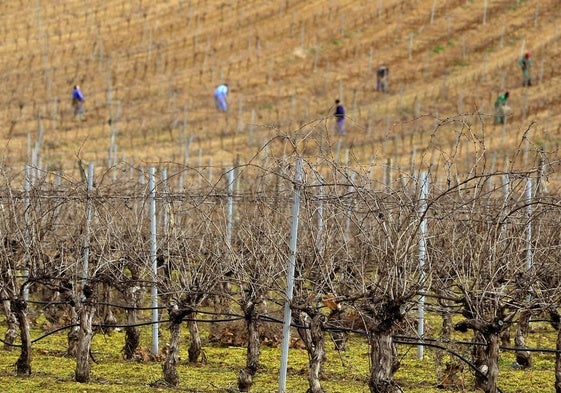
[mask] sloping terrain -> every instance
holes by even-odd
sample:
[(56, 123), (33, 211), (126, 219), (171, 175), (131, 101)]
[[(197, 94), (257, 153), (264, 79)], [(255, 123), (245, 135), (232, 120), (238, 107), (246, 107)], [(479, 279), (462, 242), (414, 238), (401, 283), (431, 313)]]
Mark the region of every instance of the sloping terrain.
[[(22, 1), (0, 2), (0, 77), (3, 93), (0, 97), (0, 131), (4, 164), (14, 167), (28, 161), (30, 146), (40, 145), (41, 164), (46, 168), (75, 168), (77, 159), (106, 166), (113, 136), (116, 153), (109, 165), (122, 160), (141, 165), (163, 162), (183, 163), (187, 155), (197, 156), (200, 164), (230, 165), (236, 157), (249, 161), (269, 139), (279, 136), (294, 137), (303, 155), (348, 147), (354, 164), (393, 158), (398, 162), (435, 160), (431, 153), (469, 157), (476, 149), (496, 154), (501, 160), (520, 145), (525, 131), (533, 153), (541, 147), (553, 162), (561, 136), (561, 77), (557, 71), (561, 58), (559, 30), (561, 11), (556, 0), (475, 0), (293, 1), (116, 0)], [(513, 113), (505, 128), (493, 125), (493, 102), (498, 94), (508, 89)], [(338, 139), (333, 130), (333, 99), (340, 98), (347, 108), (347, 135)], [(221, 82), (230, 84), (229, 113), (223, 115), (215, 111), (211, 91)], [(86, 121), (73, 119), (70, 97), (73, 85), (80, 84), (86, 97)], [(528, 50), (533, 56), (533, 86), (524, 89), (517, 59)], [(390, 67), (389, 92), (376, 92), (376, 68), (382, 64)], [(269, 148), (286, 148), (282, 143), (272, 142)]]

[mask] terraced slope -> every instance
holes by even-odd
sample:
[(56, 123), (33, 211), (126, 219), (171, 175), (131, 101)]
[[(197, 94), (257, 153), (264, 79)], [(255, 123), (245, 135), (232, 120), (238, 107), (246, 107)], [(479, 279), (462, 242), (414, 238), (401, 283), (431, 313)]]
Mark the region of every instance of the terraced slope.
[[(121, 160), (134, 163), (183, 162), (186, 155), (197, 155), (200, 162), (228, 165), (237, 157), (248, 161), (266, 142), (277, 135), (293, 137), (305, 156), (349, 146), (353, 164), (364, 164), (376, 159), (394, 158), (398, 162), (442, 160), (442, 156), (471, 156), (475, 149), (495, 154), (501, 160), (516, 150), (528, 128), (531, 161), (541, 147), (552, 161), (556, 159), (561, 123), (560, 28), (561, 10), (556, 0), (472, 0), (296, 1), (113, 0), (23, 1), (0, 2), (0, 78), (4, 93), (0, 97), (0, 131), (4, 164), (17, 167), (28, 161), (30, 146), (40, 139), (41, 164), (47, 168), (74, 168), (77, 160), (110, 166)], [(513, 114), (505, 128), (492, 125), (492, 105), (497, 94), (509, 89)], [(347, 135), (339, 140), (333, 132), (333, 100), (340, 97), (348, 111)], [(229, 114), (216, 114), (212, 100), (212, 89), (223, 81), (231, 86)], [(75, 121), (70, 105), (70, 93), (73, 85), (80, 84), (86, 96), (86, 122)], [(531, 51), (534, 63), (532, 88), (522, 88), (517, 59), (524, 51)], [(390, 66), (390, 90), (385, 94), (375, 90), (375, 70), (382, 64)], [(108, 158), (112, 135), (118, 152)], [(274, 142), (269, 147), (285, 148), (282, 143)]]

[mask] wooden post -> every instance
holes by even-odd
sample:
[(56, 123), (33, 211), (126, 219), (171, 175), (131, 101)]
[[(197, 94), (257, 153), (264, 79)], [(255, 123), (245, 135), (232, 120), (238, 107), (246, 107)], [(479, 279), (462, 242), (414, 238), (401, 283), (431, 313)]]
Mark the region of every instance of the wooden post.
[(539, 20), (538, 15), (539, 17), (540, 5), (540, 1), (538, 0), (536, 2), (535, 16), (534, 19), (534, 26), (536, 29), (539, 25), (538, 20)]
[(526, 120), (527, 116), (528, 98), (528, 89), (524, 89), (523, 105), (522, 116), (523, 120)]
[(434, 20), (434, 16), (437, 2), (437, 0), (434, 0), (433, 3), (431, 10), (430, 19), (430, 24), (432, 25)]

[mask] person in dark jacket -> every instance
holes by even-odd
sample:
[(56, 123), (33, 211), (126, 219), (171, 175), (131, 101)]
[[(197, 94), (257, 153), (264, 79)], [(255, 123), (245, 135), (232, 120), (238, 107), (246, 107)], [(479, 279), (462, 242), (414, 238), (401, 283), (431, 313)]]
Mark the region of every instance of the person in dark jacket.
[(334, 115), (336, 119), (336, 130), (339, 135), (344, 135), (345, 133), (345, 129), (344, 125), (345, 119), (345, 110), (339, 99), (335, 99), (335, 104), (336, 106)]
[(523, 79), (522, 84), (524, 87), (528, 86), (532, 86), (531, 75), (532, 61), (531, 56), (529, 52), (526, 52), (524, 56), (520, 59), (519, 59), (518, 63), (522, 71), (522, 73)]
[(387, 90), (388, 79), (389, 69), (387, 66), (380, 66), (377, 71), (377, 80), (376, 89), (377, 91), (386, 92)]

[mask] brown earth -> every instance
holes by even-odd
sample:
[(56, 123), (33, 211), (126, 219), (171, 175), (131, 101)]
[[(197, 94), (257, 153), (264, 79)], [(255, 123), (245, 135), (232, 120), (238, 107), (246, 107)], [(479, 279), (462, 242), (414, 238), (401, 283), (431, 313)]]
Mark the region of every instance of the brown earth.
[[(269, 144), (269, 152), (287, 148), (285, 136), (295, 141), (300, 155), (315, 157), (321, 152), (331, 158), (339, 148), (349, 148), (350, 163), (357, 166), (392, 158), (401, 165), (440, 163), (484, 151), (502, 162), (507, 156), (512, 162), (528, 128), (529, 166), (533, 166), (540, 147), (554, 163), (561, 135), (561, 77), (557, 69), (561, 61), (560, 32), (561, 8), (557, 0), (365, 0), (295, 1), (112, 0), (20, 1), (0, 2), (0, 77), (3, 93), (0, 97), (0, 135), (3, 163), (19, 170), (40, 137), (40, 162), (46, 169), (74, 169), (78, 160), (106, 167), (112, 132), (115, 136), (118, 160), (145, 166), (165, 162), (184, 163), (187, 145), (190, 165), (229, 165), (237, 158), (247, 162), (272, 138), (281, 137)], [(498, 93), (508, 90), (513, 114), (505, 128), (493, 125), (493, 103)], [(333, 99), (341, 98), (347, 109), (347, 135), (339, 139), (333, 131)], [(73, 85), (80, 84), (86, 97), (86, 120), (74, 120), (69, 99)], [(212, 98), (213, 87), (222, 82), (230, 83), (229, 114), (216, 113)], [(523, 89), (517, 60), (524, 51), (530, 51), (534, 62), (532, 87)], [(385, 94), (375, 90), (377, 67), (382, 64), (390, 67), (389, 91)]]

